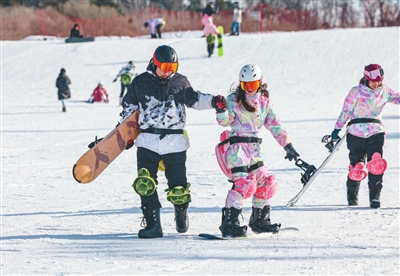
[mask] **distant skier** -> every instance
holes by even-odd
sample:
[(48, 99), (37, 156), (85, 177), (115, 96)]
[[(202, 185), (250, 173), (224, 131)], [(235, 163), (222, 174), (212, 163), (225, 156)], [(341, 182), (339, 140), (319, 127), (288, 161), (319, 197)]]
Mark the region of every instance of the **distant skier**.
[(80, 38), (84, 37), (80, 34), (80, 28), (78, 24), (74, 24), (74, 25), (70, 32), (70, 38)]
[(58, 100), (61, 100), (62, 106), (62, 111), (65, 112), (66, 112), (65, 100), (71, 98), (71, 93), (69, 87), (69, 86), (71, 83), (70, 79), (69, 78), (66, 74), (66, 71), (63, 67), (60, 71), (59, 75), (57, 78), (56, 82), (56, 86), (58, 89)]
[[(361, 180), (365, 179), (368, 174), (369, 199), (371, 208), (380, 208), (380, 196), (383, 180), (383, 175), (386, 168), (386, 162), (383, 158), (383, 147), (385, 139), (385, 128), (381, 121), (382, 119), (382, 111), (386, 103), (400, 104), (400, 92), (397, 92), (383, 84), (384, 74), (383, 68), (377, 64), (370, 64), (364, 67), (364, 75), (359, 82), (358, 86), (353, 87), (345, 98), (342, 110), (331, 135), (333, 139), (339, 139), (338, 134), (349, 120), (346, 136), (350, 162), (348, 178), (346, 183), (348, 206), (358, 205), (358, 193)], [(365, 168), (366, 161), (368, 162)]]
[(219, 31), (215, 25), (213, 23), (212, 17), (209, 17), (203, 30), (204, 34), (205, 38), (206, 36), (207, 45), (208, 57), (212, 57), (211, 56), (213, 53), (215, 46), (215, 36), (216, 34), (219, 39), (221, 36), (221, 35)]
[(205, 8), (203, 10), (202, 15), (201, 22), (203, 26), (203, 30), (206, 25), (207, 21), (208, 18), (211, 17), (218, 12), (216, 8), (215, 10), (215, 6), (214, 2), (209, 2)]
[(242, 11), (239, 6), (239, 4), (238, 2), (234, 2), (234, 8), (232, 13), (232, 17), (231, 34), (229, 35), (239, 35), (240, 33), (241, 24), (242, 20)]
[(178, 56), (174, 49), (166, 45), (160, 45), (154, 52), (148, 66), (147, 71), (137, 76), (129, 87), (128, 92), (124, 97), (121, 122), (136, 110), (140, 109), (139, 124), (141, 132), (135, 141), (137, 149), (137, 165), (138, 173), (148, 171), (149, 175), (143, 183), (139, 175), (134, 182), (141, 188), (134, 190), (139, 194), (141, 201), (141, 208), (144, 216), (145, 228), (140, 230), (138, 234), (139, 238), (155, 238), (163, 236), (160, 218), (161, 204), (158, 193), (161, 189), (156, 189), (157, 175), (160, 161), (163, 161), (165, 168), (165, 176), (167, 180), (167, 198), (174, 206), (176, 230), (180, 233), (186, 233), (189, 227), (189, 222), (187, 212), (191, 198), (186, 172), (187, 149), (189, 148), (189, 142), (184, 130), (186, 122), (186, 107), (201, 110), (216, 108), (221, 101), (220, 97), (202, 93), (193, 89), (186, 77), (178, 72)]
[(121, 90), (119, 98), (119, 102), (121, 106), (122, 103), (122, 99), (124, 95), (125, 91), (125, 89), (128, 90), (128, 87), (132, 81), (134, 77), (138, 75), (135, 71), (135, 65), (133, 61), (129, 61), (126, 66), (123, 67), (117, 75), (113, 81), (115, 83), (120, 76), (121, 86)]
[(227, 96), (228, 110), (220, 109), (216, 115), (217, 121), (220, 125), (226, 127), (230, 126), (231, 130), (223, 132), (221, 136), (222, 143), (216, 151), (219, 164), (233, 185), (226, 198), (225, 206), (222, 210), (222, 222), (219, 228), (223, 236), (245, 236), (247, 232), (247, 226), (240, 226), (239, 217), (245, 200), (252, 197), (252, 212), (250, 217), (249, 226), (254, 233), (269, 232), (277, 233), (280, 229), (280, 224), (271, 224), (270, 217), (270, 200), (275, 194), (278, 185), (275, 175), (270, 174), (263, 162), (263, 150), (261, 146), (261, 138), (256, 137), (263, 126), (269, 130), (279, 145), (283, 147), (286, 152), (285, 159), (296, 160), (300, 156), (293, 147), (288, 134), (275, 111), (267, 89), (267, 84), (262, 82), (262, 71), (257, 65), (247, 64), (241, 68), (239, 75), (239, 85)]
[(109, 98), (108, 94), (106, 90), (101, 82), (99, 82), (97, 86), (94, 90), (88, 101), (88, 103), (101, 102), (109, 103)]
[[(150, 32), (151, 38), (157, 38), (157, 36), (161, 39), (161, 29), (165, 26), (166, 22), (163, 18), (152, 18), (154, 19), (150, 19), (145, 22), (144, 25), (145, 28), (150, 27)], [(156, 36), (156, 31), (157, 33), (157, 35)]]

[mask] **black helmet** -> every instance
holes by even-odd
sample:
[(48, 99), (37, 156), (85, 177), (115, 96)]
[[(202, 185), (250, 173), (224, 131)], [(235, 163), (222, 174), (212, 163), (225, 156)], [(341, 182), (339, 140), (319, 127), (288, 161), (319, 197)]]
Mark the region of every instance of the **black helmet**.
[[(155, 74), (157, 67), (158, 65), (159, 67), (161, 63), (178, 63), (178, 58), (177, 54), (173, 48), (169, 46), (165, 45), (162, 45), (157, 48), (154, 53), (152, 58), (149, 63), (146, 69), (151, 71)], [(178, 68), (177, 66), (175, 71), (174, 69), (174, 72), (176, 72)]]
[(159, 47), (158, 46), (153, 55), (153, 59), (159, 62), (169, 62), (178, 63), (178, 58), (177, 54), (173, 48), (167, 45), (163, 45)]

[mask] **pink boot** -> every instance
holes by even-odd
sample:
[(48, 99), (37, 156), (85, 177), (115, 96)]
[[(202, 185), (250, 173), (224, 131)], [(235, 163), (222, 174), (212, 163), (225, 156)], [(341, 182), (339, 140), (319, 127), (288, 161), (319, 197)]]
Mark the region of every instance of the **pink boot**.
[(355, 167), (353, 167), (350, 163), (349, 168), (349, 178), (352, 180), (356, 181), (360, 181), (366, 178), (368, 174), (368, 172), (364, 165), (364, 163), (361, 162), (357, 163)]
[(369, 172), (375, 175), (379, 175), (383, 174), (387, 167), (387, 161), (381, 157), (381, 154), (377, 152), (375, 152), (372, 157), (372, 159), (368, 162), (366, 166)]

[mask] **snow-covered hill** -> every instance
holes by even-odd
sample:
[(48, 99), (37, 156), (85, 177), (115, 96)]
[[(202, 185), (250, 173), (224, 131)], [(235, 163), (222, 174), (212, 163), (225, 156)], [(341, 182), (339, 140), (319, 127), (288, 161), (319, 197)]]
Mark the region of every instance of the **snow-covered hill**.
[[(138, 72), (144, 71), (156, 47), (162, 43), (176, 48), (180, 62), (179, 71), (187, 76), (194, 88), (206, 93), (227, 95), (231, 85), (238, 83), (238, 72), (245, 63), (256, 63), (261, 67), (277, 111), (290, 134), (294, 145), (303, 160), (318, 166), (328, 154), (320, 140), (323, 135), (331, 133), (347, 92), (362, 78), (364, 65), (378, 62), (385, 70), (385, 84), (399, 91), (399, 27), (388, 28), (332, 30), (289, 33), (244, 34), (237, 37), (224, 36), (225, 56), (207, 58), (206, 43), (199, 33), (166, 34), (164, 39), (97, 38), (94, 43), (66, 44), (59, 39), (11, 41), (1, 41), (1, 275), (157, 275), (266, 274), (331, 275), (335, 274), (364, 275), (400, 275), (399, 250), (399, 138), (399, 106), (387, 105), (383, 114), (387, 135), (384, 153), (389, 165), (384, 177), (384, 188), (381, 195), (382, 209), (369, 209), (367, 182), (363, 181), (360, 191), (359, 207), (347, 207), (345, 182), (348, 163), (347, 151), (344, 145), (299, 202), (290, 209), (285, 205), (300, 189), (300, 169), (283, 158), (285, 153), (265, 129), (261, 133), (265, 155), (264, 162), (279, 180), (279, 189), (272, 201), (272, 221), (282, 223), (282, 227), (297, 227), (300, 231), (283, 231), (276, 235), (264, 234), (253, 238), (228, 241), (201, 240), (196, 236), (202, 232), (218, 234), (221, 221), (221, 209), (230, 186), (216, 163), (214, 148), (223, 129), (215, 121), (214, 111), (188, 111), (187, 125), (191, 146), (188, 152), (187, 172), (192, 194), (192, 202), (189, 209), (190, 229), (186, 234), (176, 234), (173, 207), (164, 197), (165, 177), (159, 173), (159, 191), (163, 206), (160, 214), (165, 238), (148, 240), (137, 239), (142, 215), (138, 196), (131, 187), (136, 174), (136, 148), (126, 151), (92, 183), (86, 185), (78, 184), (72, 177), (72, 167), (96, 135), (102, 137), (116, 125), (121, 110), (118, 104), (119, 84), (111, 81), (128, 60), (134, 60)], [(71, 79), (72, 99), (67, 102), (67, 113), (62, 113), (54, 82), (63, 66)], [(111, 96), (110, 104), (89, 104), (84, 103), (100, 80)], [(244, 223), (248, 223), (251, 210), (250, 201), (246, 201), (243, 211)]]

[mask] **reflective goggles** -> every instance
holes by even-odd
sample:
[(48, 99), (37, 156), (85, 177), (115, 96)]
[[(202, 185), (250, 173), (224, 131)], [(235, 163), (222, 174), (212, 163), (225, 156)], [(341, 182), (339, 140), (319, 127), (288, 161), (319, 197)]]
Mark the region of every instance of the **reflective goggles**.
[(372, 71), (366, 71), (365, 69), (364, 73), (366, 77), (367, 76), (369, 80), (374, 80), (378, 78), (383, 79), (384, 75), (384, 73), (383, 68), (378, 68), (380, 69), (376, 69)]
[(160, 68), (163, 72), (168, 73), (172, 71), (172, 72), (176, 73), (178, 69), (178, 63), (168, 62), (160, 62), (157, 60), (155, 55), (153, 55), (153, 61), (156, 66)]
[(261, 84), (261, 80), (257, 80), (257, 81), (246, 82), (240, 81), (240, 85), (242, 89), (242, 90), (247, 91), (255, 91), (259, 88)]

